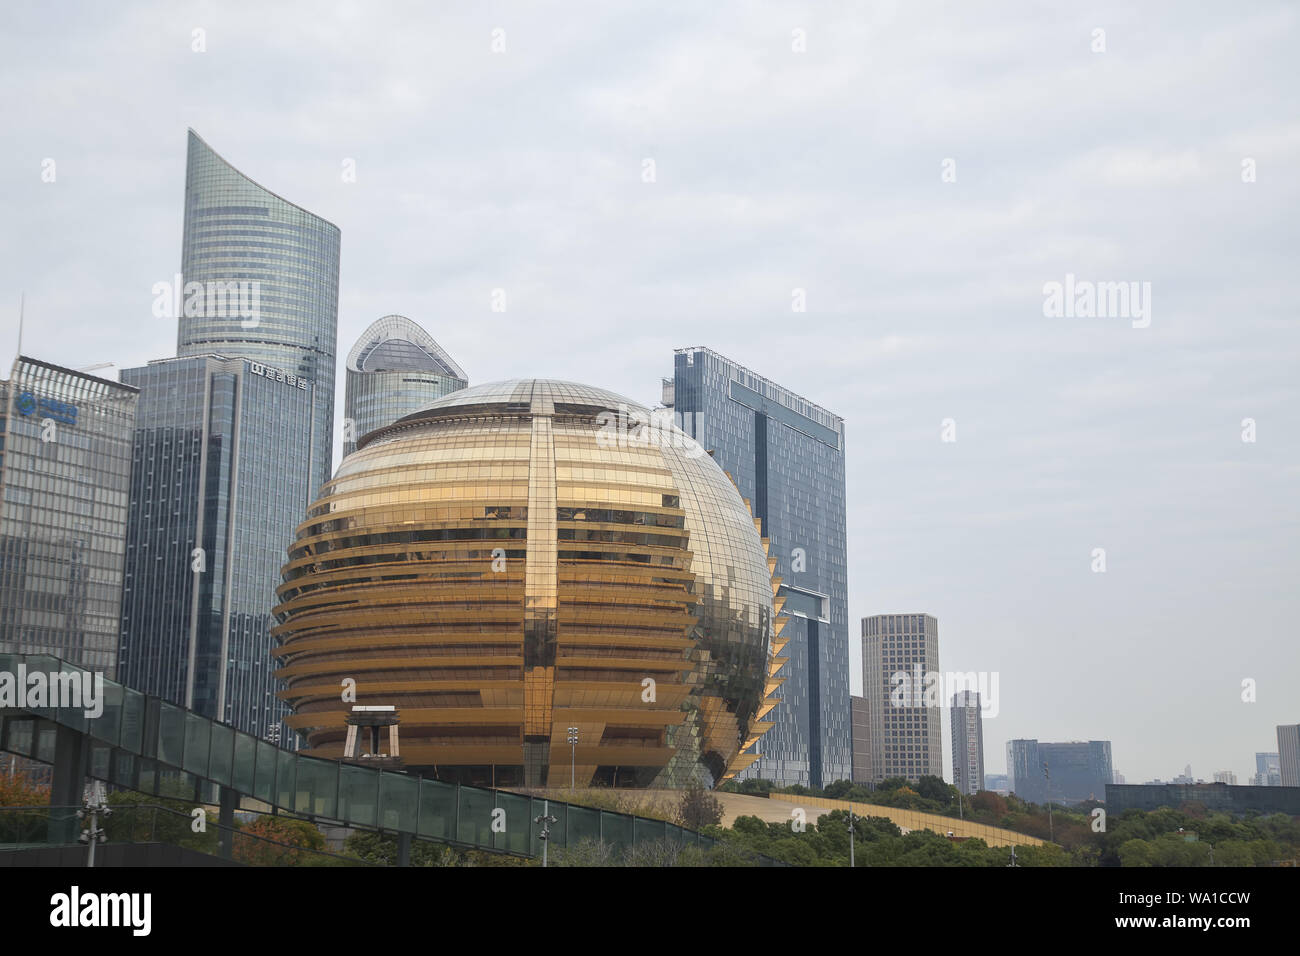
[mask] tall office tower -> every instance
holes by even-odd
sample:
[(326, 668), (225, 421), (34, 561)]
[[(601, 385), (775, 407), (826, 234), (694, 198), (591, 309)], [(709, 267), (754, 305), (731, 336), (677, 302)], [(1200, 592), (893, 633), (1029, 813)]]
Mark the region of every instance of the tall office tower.
[(123, 682), (263, 737), (289, 710), (276, 696), (270, 631), (280, 569), (307, 500), (317, 490), (302, 455), (285, 457), (286, 449), (302, 452), (301, 437), (310, 431), (319, 400), (311, 381), (248, 359), (212, 355), (156, 360), (141, 368), (122, 370), (123, 381), (140, 388), (131, 474), (127, 570), (122, 619), (121, 668)]
[(870, 784), (872, 780), (871, 734), (869, 701), (865, 698), (854, 695), (850, 697), (851, 705), (852, 753), (852, 783)]
[(982, 718), (980, 694), (967, 690), (955, 694), (952, 701), (951, 724), (953, 762), (953, 784), (963, 793), (974, 794), (982, 788), (984, 777)]
[(1035, 803), (1077, 803), (1092, 799), (1104, 801), (1106, 785), (1114, 780), (1110, 741), (1049, 743), (1031, 739), (1018, 739), (1007, 742), (1008, 785), (1011, 791), (1024, 800)]
[(1277, 726), (1278, 755), (1280, 786), (1300, 787), (1300, 724)]
[(781, 653), (789, 660), (779, 674), (785, 681), (776, 692), (784, 702), (770, 713), (774, 726), (759, 743), (760, 760), (739, 776), (820, 787), (852, 776), (852, 750), (849, 700), (844, 429), (843, 419), (710, 350), (693, 348), (675, 351), (673, 380), (664, 380), (663, 399), (682, 429), (699, 442), (734, 480), (769, 542), (780, 584), (778, 596), (790, 621), (781, 636), (790, 640)]
[(1255, 756), (1256, 766), (1256, 773), (1253, 779), (1253, 784), (1257, 786), (1281, 786), (1280, 763), (1280, 755), (1276, 753), (1263, 753), (1257, 752)]
[[(181, 270), (185, 291), (184, 306), (178, 310), (178, 357), (218, 354), (230, 358), (245, 358), (312, 383), (315, 404), (309, 429), (286, 447), (273, 450), (276, 467), (297, 467), (299, 461), (309, 462), (311, 493), (331, 477), (340, 241), (339, 228), (257, 185), (214, 152), (193, 130), (189, 131)], [(239, 296), (241, 309), (221, 302), (222, 292)], [(297, 515), (299, 502), (290, 502), (287, 509)]]
[(924, 614), (886, 614), (862, 618), (863, 692), (868, 701), (872, 731), (873, 783), (899, 776), (914, 782), (924, 775), (943, 777), (942, 742), (942, 699), (926, 694), (926, 674), (939, 673), (936, 617)]
[(132, 440), (138, 394), (134, 388), (20, 355), (15, 361), (9, 382), (0, 382), (0, 652), (51, 654), (114, 679), (116, 672)]
[(437, 398), (469, 386), (466, 374), (424, 329), (408, 318), (398, 315), (387, 315), (369, 326), (350, 351), (346, 361), (344, 457), (355, 451), (358, 440), (371, 431), (388, 425), (402, 417), (424, 409)]
[(1010, 792), (1032, 802), (1044, 792), (1042, 777), (1042, 764), (1038, 761), (1037, 740), (1027, 739), (1017, 739), (1006, 742), (1007, 787)]
[(1214, 783), (1222, 783), (1234, 786), (1238, 784), (1236, 774), (1230, 771), (1218, 771), (1213, 773), (1212, 778)]
[(133, 449), (127, 568), (121, 632), (123, 682), (259, 735), (271, 735), (289, 708), (275, 696), (270, 630), (280, 567), (302, 514), (331, 473), (339, 258), (339, 229), (259, 186), (229, 165), (191, 130), (188, 139), (181, 280), (174, 289), (179, 356), (121, 372), (122, 380), (142, 390)]

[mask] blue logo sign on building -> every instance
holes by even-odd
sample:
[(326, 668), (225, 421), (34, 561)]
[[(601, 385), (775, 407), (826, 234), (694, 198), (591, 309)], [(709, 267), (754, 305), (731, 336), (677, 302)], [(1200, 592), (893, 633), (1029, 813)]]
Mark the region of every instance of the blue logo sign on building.
[(38, 411), (43, 416), (66, 424), (75, 425), (77, 421), (77, 406), (44, 397), (37, 398), (31, 391), (25, 391), (18, 396), (16, 404), (20, 414), (26, 416)]

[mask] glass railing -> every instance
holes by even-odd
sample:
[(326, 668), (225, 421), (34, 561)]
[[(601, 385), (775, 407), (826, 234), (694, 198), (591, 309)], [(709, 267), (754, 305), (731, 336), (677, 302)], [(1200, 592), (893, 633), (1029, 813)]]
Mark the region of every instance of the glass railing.
[(54, 845), (63, 845), (77, 841), (77, 807), (30, 806), (26, 807), (0, 807), (0, 849), (18, 849)]
[[(214, 856), (224, 856), (224, 844), (230, 844), (229, 858), (237, 863), (256, 866), (372, 866), (359, 858), (334, 853), (314, 847), (280, 841), (236, 827), (224, 827), (210, 819), (201, 832), (194, 832), (192, 815), (168, 806), (153, 804), (120, 804), (110, 806), (110, 814), (98, 816), (96, 821), (110, 844), (155, 843), (179, 847)], [(79, 842), (79, 835), (86, 827), (86, 822), (78, 817), (79, 807), (0, 807), (0, 849), (9, 850), (29, 849), (46, 846), (65, 846)]]
[(32, 700), (29, 686), (19, 706), (0, 708), (0, 749), (53, 764), (57, 726), (68, 727), (88, 735), (88, 777), (149, 795), (216, 803), (218, 785), (298, 817), (533, 858), (542, 854), (540, 828), (534, 821), (545, 813), (556, 818), (548, 835), (551, 852), (592, 839), (622, 853), (642, 843), (667, 842), (708, 850), (716, 844), (712, 838), (670, 823), (496, 790), (470, 787), (296, 753), (101, 676), (102, 692), (89, 708), (84, 697), (70, 698), (74, 685), (94, 678), (93, 673), (49, 655), (0, 654), (0, 671), (16, 675), (40, 673), (65, 696)]

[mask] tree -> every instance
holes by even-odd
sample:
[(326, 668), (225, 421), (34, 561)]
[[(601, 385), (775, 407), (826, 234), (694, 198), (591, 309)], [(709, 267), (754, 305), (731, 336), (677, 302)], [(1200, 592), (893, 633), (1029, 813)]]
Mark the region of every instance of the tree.
[(822, 795), (828, 798), (860, 802), (873, 802), (874, 794), (866, 788), (847, 780), (839, 780), (823, 788)]
[(994, 791), (981, 790), (969, 798), (970, 805), (974, 810), (987, 812), (995, 819), (1000, 820), (1007, 815), (1008, 809), (1007, 801)]
[(252, 865), (273, 866), (295, 866), (308, 862), (312, 854), (308, 851), (324, 851), (325, 839), (316, 826), (308, 821), (282, 817), (263, 815), (239, 830), (234, 840), (233, 857), (240, 862)]
[(50, 789), (48, 785), (32, 784), (28, 782), (26, 775), (15, 775), (11, 777), (7, 773), (0, 775), (0, 807), (47, 806), (50, 800)]
[(1255, 865), (1249, 846), (1243, 841), (1231, 840), (1216, 844), (1214, 849), (1215, 865), (1229, 867), (1250, 867)]
[(1123, 867), (1148, 867), (1152, 866), (1151, 846), (1146, 840), (1138, 839), (1130, 839), (1118, 847), (1118, 854)]
[(757, 778), (750, 778), (738, 783), (732, 780), (723, 785), (721, 789), (728, 792), (736, 792), (741, 794), (766, 796), (776, 789), (776, 785), (774, 781)]
[(723, 816), (723, 806), (716, 797), (697, 782), (693, 782), (681, 795), (678, 811), (680, 825), (692, 830), (699, 830), (707, 826), (719, 824)]
[(921, 799), (918, 793), (905, 784), (889, 790), (879, 797), (878, 801), (881, 805), (905, 809), (918, 809), (918, 803)]
[(921, 776), (915, 789), (919, 796), (925, 799), (936, 801), (944, 806), (954, 801), (956, 794), (955, 788), (945, 782), (942, 778), (931, 775)]
[(732, 829), (735, 833), (757, 838), (766, 838), (768, 831), (768, 824), (758, 817), (751, 815), (738, 816), (733, 822)]
[[(50, 815), (44, 810), (18, 811), (0, 812), (0, 842), (35, 842), (43, 838)], [(50, 789), (48, 785), (30, 784), (25, 774), (11, 777), (6, 773), (0, 773), (0, 807), (44, 807), (50, 803)]]

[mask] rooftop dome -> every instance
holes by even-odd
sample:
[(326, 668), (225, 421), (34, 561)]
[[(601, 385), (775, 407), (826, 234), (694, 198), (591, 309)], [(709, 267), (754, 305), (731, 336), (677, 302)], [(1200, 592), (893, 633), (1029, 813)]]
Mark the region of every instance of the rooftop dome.
[(370, 325), (361, 336), (347, 357), (347, 368), (354, 372), (412, 371), (429, 371), (467, 381), (467, 375), (424, 329), (407, 317), (395, 314), (383, 317)]

